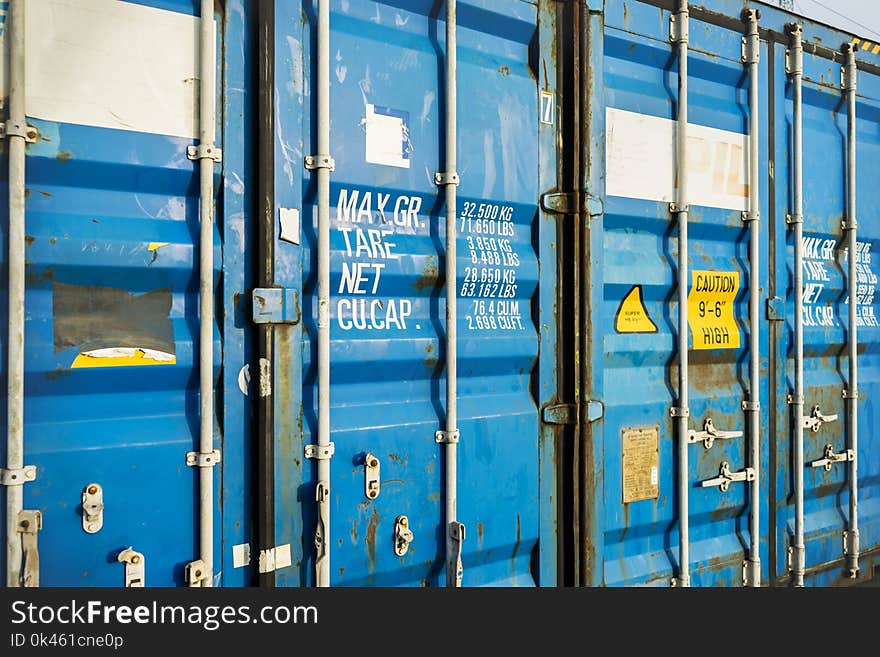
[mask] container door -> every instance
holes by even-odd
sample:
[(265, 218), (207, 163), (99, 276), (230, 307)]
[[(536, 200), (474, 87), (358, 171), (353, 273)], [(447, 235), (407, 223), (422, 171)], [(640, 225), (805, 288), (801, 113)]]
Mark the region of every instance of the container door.
[[(444, 169), (445, 65), (445, 9), (442, 2), (332, 1), (330, 5), (330, 152), (336, 164), (330, 175), (330, 426), (334, 452), (330, 461), (329, 523), (324, 530), (332, 586), (441, 586), (445, 584), (444, 457), (434, 432), (445, 427), (445, 203), (433, 175)], [(553, 347), (556, 328), (553, 304), (540, 287), (554, 293), (555, 262), (539, 268), (539, 253), (553, 257), (554, 222), (538, 212), (541, 184), (555, 185), (555, 100), (548, 72), (555, 60), (537, 47), (539, 36), (555, 30), (549, 2), (538, 7), (533, 3), (487, 0), (458, 2), (458, 259), (457, 263), (459, 444), (457, 482), (458, 520), (467, 527), (462, 556), (464, 585), (535, 585), (539, 541), (555, 541), (555, 535), (542, 536), (539, 508), (539, 402), (556, 393), (538, 355), (543, 346)], [(260, 19), (271, 41), (275, 94), (264, 94), (263, 118), (275, 122), (261, 127), (269, 142), (260, 166), (271, 167), (274, 184), (267, 248), (273, 249), (274, 286), (291, 290), (302, 307), (274, 328), (271, 390), (273, 419), (264, 423), (274, 433), (272, 471), (264, 476), (265, 490), (274, 496), (272, 528), (262, 534), (266, 579), (280, 585), (315, 585), (317, 461), (304, 458), (304, 450), (317, 442), (317, 174), (304, 167), (304, 157), (317, 154), (317, 102), (318, 2), (279, 2)]]
[[(590, 219), (584, 247), (588, 276), (584, 307), (586, 394), (604, 404), (604, 419), (593, 423), (584, 444), (584, 584), (669, 586), (679, 572), (678, 476), (685, 476), (689, 505), (691, 586), (741, 586), (750, 541), (749, 516), (751, 505), (760, 504), (761, 531), (767, 531), (766, 494), (757, 500), (750, 496), (748, 482), (733, 480), (719, 487), (721, 470), (742, 474), (747, 467), (760, 468), (766, 492), (767, 362), (767, 326), (763, 316), (767, 261), (762, 254), (757, 272), (749, 260), (749, 230), (760, 230), (761, 253), (767, 254), (768, 145), (765, 120), (759, 133), (760, 222), (752, 226), (742, 220), (748, 197), (749, 77), (742, 58), (742, 22), (727, 21), (720, 27), (708, 13), (691, 13), (689, 69), (689, 166), (688, 326), (678, 326), (678, 230), (669, 204), (675, 200), (675, 136), (678, 98), (678, 60), (670, 36), (670, 12), (646, 3), (613, 1), (585, 15), (587, 126), (590, 142), (584, 182), (588, 195), (604, 199), (604, 211)], [(689, 428), (703, 436), (688, 446), (688, 469), (681, 473), (677, 464), (678, 437), (670, 410), (678, 405), (677, 334), (681, 330), (689, 331)], [(749, 281), (756, 276), (761, 286), (760, 381), (749, 381)], [(742, 404), (757, 384), (761, 401), (760, 463), (749, 463), (748, 418)], [(767, 46), (761, 41), (759, 71), (759, 113), (767, 113)], [(766, 538), (762, 533), (760, 555), (766, 573)], [(724, 433), (722, 438), (709, 439), (709, 426)]]
[[(858, 357), (857, 450), (858, 531), (861, 554), (859, 578), (871, 577), (880, 544), (880, 508), (877, 497), (880, 468), (875, 399), (880, 391), (877, 370), (880, 365), (880, 313), (876, 291), (880, 254), (880, 228), (876, 219), (877, 181), (880, 170), (880, 82), (873, 42), (856, 42), (856, 54), (860, 69), (856, 81), (856, 253), (849, 254), (848, 236), (842, 224), (852, 214), (847, 205), (847, 137), (849, 116), (841, 75), (843, 55), (838, 47), (851, 37), (807, 22), (803, 41), (827, 45), (831, 50), (804, 53), (803, 110), (803, 233), (804, 437), (804, 503), (805, 585), (825, 586), (852, 583), (845, 557), (846, 533), (850, 528), (851, 436), (846, 418), (851, 401), (843, 395), (850, 387), (848, 348), (850, 337), (849, 304), (856, 303)], [(795, 355), (794, 350), (793, 238), (791, 228), (780, 221), (777, 225), (778, 256), (786, 265), (777, 267), (777, 288), (786, 295), (785, 330), (781, 336), (780, 395), (777, 437), (779, 484), (775, 503), (780, 510), (777, 531), (778, 559), (775, 567), (782, 581), (788, 581), (788, 548), (792, 545), (795, 529), (794, 429), (799, 418), (794, 418), (785, 397), (794, 390)], [(791, 212), (785, 192), (790, 186), (792, 105), (791, 84), (785, 78), (785, 44), (776, 48), (776, 66), (781, 72), (777, 84), (778, 104), (786, 109), (777, 113), (777, 156), (780, 187), (779, 213)], [(848, 265), (850, 257), (856, 258), (856, 300), (850, 299)]]
[[(126, 566), (117, 559), (127, 547), (138, 553), (131, 584), (169, 586), (184, 584), (184, 566), (198, 557), (198, 468), (187, 467), (187, 452), (198, 449), (199, 205), (198, 163), (187, 158), (187, 147), (197, 142), (198, 128), (198, 3), (190, 0), (129, 2), (28, 0), (25, 11), (26, 109), (28, 124), (36, 128), (36, 139), (26, 147), (26, 246), (24, 430), (24, 464), (36, 466), (36, 480), (24, 485), (24, 509), (42, 512), (42, 530), (36, 535), (41, 586), (124, 586)], [(235, 365), (234, 382), (244, 363), (242, 333), (230, 323), (227, 328), (236, 346), (228, 356)], [(242, 404), (231, 399), (234, 414), (225, 418), (241, 446)], [(219, 539), (215, 543), (215, 583), (221, 583), (224, 558)], [(4, 145), (1, 207), (7, 208), (7, 150)], [(214, 324), (215, 376), (221, 361), (220, 331)], [(4, 217), (0, 254), (8, 262), (8, 223)], [(241, 497), (240, 472), (227, 481), (229, 494)], [(237, 544), (245, 543), (242, 505), (232, 520), (239, 525)], [(244, 286), (221, 292), (224, 279), (217, 277), (218, 303)], [(6, 434), (6, 395), (2, 395), (0, 421)], [(233, 208), (241, 202), (241, 192), (224, 194)], [(222, 262), (218, 231), (214, 259), (218, 272)], [(242, 156), (233, 146), (230, 160), (240, 167)], [(2, 323), (6, 343), (7, 305), (4, 301)], [(215, 468), (215, 494), (219, 496), (220, 470)], [(235, 450), (223, 459), (242, 458)]]

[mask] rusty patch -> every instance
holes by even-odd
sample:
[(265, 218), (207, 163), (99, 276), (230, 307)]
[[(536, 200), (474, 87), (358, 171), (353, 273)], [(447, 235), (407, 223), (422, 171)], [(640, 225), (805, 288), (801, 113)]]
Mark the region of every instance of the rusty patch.
[(35, 242), (35, 237), (26, 234), (25, 239), (28, 247), (32, 246)]
[(350, 533), (352, 544), (355, 545), (357, 544), (357, 521), (355, 518), (352, 522)]
[(73, 156), (72, 152), (68, 150), (61, 150), (56, 153), (56, 160), (61, 161), (66, 161), (70, 160)]
[(45, 372), (45, 378), (50, 381), (56, 380), (62, 376), (70, 375), (71, 371), (72, 370), (64, 368), (58, 367), (56, 369), (50, 372)]
[(413, 287), (419, 291), (432, 288), (437, 284), (438, 278), (438, 267), (436, 259), (431, 257), (425, 267), (421, 276), (414, 282)]
[(506, 65), (502, 65), (498, 70), (499, 73), (504, 76), (509, 76), (510, 72), (510, 67)]
[(43, 196), (48, 198), (52, 198), (50, 197), (54, 196), (50, 193), (45, 191), (39, 190), (38, 189), (38, 193)]
[(439, 502), (440, 498), (440, 494), (439, 492), (435, 492), (428, 495), (427, 499), (432, 502)]
[(367, 546), (369, 565), (368, 569), (371, 574), (375, 570), (376, 532), (379, 520), (378, 510), (374, 506), (373, 513), (368, 521), (364, 539)]
[(389, 453), (389, 459), (394, 462), (402, 465), (406, 466), (408, 462), (408, 455), (402, 457), (394, 453)]
[(482, 550), (483, 538), (483, 523), (479, 521), (477, 525), (478, 545), (478, 549)]
[(57, 242), (57, 238), (56, 237), (52, 237), (49, 239), (49, 243), (53, 245)]

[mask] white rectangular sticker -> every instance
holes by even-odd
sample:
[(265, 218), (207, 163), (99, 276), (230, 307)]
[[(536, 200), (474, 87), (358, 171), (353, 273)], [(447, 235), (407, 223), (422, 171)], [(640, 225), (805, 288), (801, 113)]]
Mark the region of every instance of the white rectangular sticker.
[(410, 154), (412, 150), (412, 145), (409, 138), (409, 112), (378, 106), (371, 104), (366, 104), (366, 115), (363, 121), (365, 127), (366, 137), (365, 160), (369, 163), (405, 168), (410, 168)]
[[(25, 12), (26, 115), (37, 119), (190, 138), (197, 135), (199, 32), (199, 19), (193, 16), (116, 0), (26, 0)], [(5, 44), (7, 29), (3, 29), (0, 51), (0, 71), (6, 71), (7, 48)], [(7, 91), (4, 73), (0, 73), (0, 89), (5, 98)]]
[[(668, 119), (612, 108), (606, 108), (606, 195), (666, 202), (674, 202), (676, 189), (675, 175), (676, 165), (675, 143), (677, 130), (676, 122)], [(748, 192), (748, 137), (744, 134), (688, 123), (688, 146), (689, 204), (743, 211), (747, 208)]]

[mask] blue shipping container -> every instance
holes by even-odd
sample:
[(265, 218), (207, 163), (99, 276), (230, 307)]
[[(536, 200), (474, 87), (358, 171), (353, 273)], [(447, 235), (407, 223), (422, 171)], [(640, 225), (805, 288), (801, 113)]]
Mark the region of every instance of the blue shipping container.
[[(215, 23), (203, 22), (199, 0), (17, 0), (0, 4), (0, 84), (5, 110), (0, 207), (10, 208), (0, 234), (0, 283), (11, 301), (0, 305), (3, 380), (10, 383), (0, 413), (5, 445), (1, 515), (8, 543), (0, 558), (8, 585), (77, 586), (445, 586), (459, 575), (464, 586), (646, 586), (843, 585), (872, 577), (880, 554), (880, 464), (874, 396), (880, 383), (875, 261), (880, 234), (872, 212), (880, 139), (880, 46), (760, 3), (712, 0), (684, 11), (678, 0), (459, 0), (456, 18), (456, 159), (450, 154), (446, 3), (432, 0), (231, 0), (205, 4)], [(448, 418), (447, 213), (454, 208), (457, 423)], [(22, 408), (16, 393), (16, 362), (23, 362)], [(686, 159), (676, 145), (687, 112)], [(802, 209), (798, 207), (797, 161), (803, 161)], [(326, 304), (320, 300), (322, 266), (328, 271)]]
[[(42, 512), (40, 532), (23, 532), (18, 509), (9, 514), (12, 584), (34, 577), (37, 553), (41, 585), (177, 585), (204, 580), (204, 568), (218, 585), (314, 585), (317, 467), (305, 452), (317, 439), (317, 173), (303, 165), (316, 151), (318, 2), (216, 3), (216, 145), (223, 150), (214, 167), (214, 389), (213, 444), (221, 460), (199, 445), (200, 217), (199, 155), (200, 95), (200, 3), (194, 0), (28, 0), (19, 29), (24, 32), (27, 120), (37, 138), (26, 145), (26, 260), (23, 466), (35, 466), (35, 479), (23, 485), (24, 513)], [(330, 428), (335, 449), (329, 470), (329, 525), (321, 528), (331, 565), (329, 585), (436, 585), (445, 583), (444, 449), (434, 433), (445, 428), (444, 188), (433, 177), (445, 167), (445, 13), (432, 2), (334, 1), (330, 3), (330, 128), (335, 165), (330, 184)], [(458, 375), (458, 517), (467, 530), (461, 556), (466, 584), (510, 585), (556, 580), (554, 428), (542, 429), (538, 409), (556, 396), (556, 273), (555, 260), (556, 219), (537, 210), (540, 191), (556, 187), (554, 4), (479, 0), (458, 5)], [(215, 494), (200, 505), (199, 459), (211, 458)], [(199, 563), (205, 507), (213, 523), (213, 564)]]
[[(803, 499), (805, 584), (826, 585), (850, 582), (850, 559), (856, 558), (849, 486), (857, 488), (860, 578), (872, 575), (878, 548), (878, 454), (876, 413), (878, 332), (875, 263), (879, 227), (872, 213), (876, 176), (878, 63), (872, 44), (856, 40), (855, 207), (847, 203), (848, 87), (842, 85), (850, 36), (803, 19), (803, 115), (793, 115), (797, 64), (790, 28), (796, 17), (763, 4), (716, 0), (690, 8), (687, 42), (688, 180), (687, 308), (689, 403), (682, 405), (678, 358), (680, 261), (677, 196), (682, 173), (676, 167), (677, 122), (683, 99), (679, 88), (681, 21), (677, 2), (590, 1), (579, 15), (587, 84), (585, 92), (583, 188), (589, 197), (604, 201), (585, 225), (584, 353), (583, 396), (604, 402), (605, 418), (583, 429), (580, 504), (581, 582), (588, 585), (682, 585), (681, 530), (687, 524), (691, 586), (740, 586), (748, 583), (751, 561), (763, 584), (788, 585), (797, 559), (797, 430), (805, 425)], [(803, 133), (803, 310), (795, 307), (795, 125)], [(853, 401), (848, 347), (852, 339), (847, 288), (851, 280), (857, 293), (858, 399)], [(795, 315), (803, 316), (803, 417), (795, 417), (797, 355)], [(848, 274), (849, 232), (857, 215), (856, 280)], [(855, 454), (846, 412), (857, 405), (858, 445)], [(753, 50), (748, 35), (751, 20), (757, 24), (757, 48)], [(686, 436), (676, 429), (681, 411), (688, 412)], [(752, 232), (757, 236), (757, 267), (749, 251)], [(751, 414), (758, 413), (757, 433), (748, 426)], [(681, 481), (689, 509), (681, 514)], [(748, 154), (752, 139), (757, 140), (757, 159)], [(679, 446), (687, 450), (686, 470), (679, 456)], [(749, 365), (752, 352), (759, 356), (755, 371)], [(758, 351), (749, 348), (751, 335), (757, 336)]]

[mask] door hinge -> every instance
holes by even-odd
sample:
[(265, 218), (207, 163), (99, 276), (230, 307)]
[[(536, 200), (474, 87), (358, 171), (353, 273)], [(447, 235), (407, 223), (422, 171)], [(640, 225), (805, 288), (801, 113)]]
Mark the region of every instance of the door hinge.
[(556, 404), (545, 406), (542, 411), (542, 418), (545, 424), (562, 425), (576, 425), (578, 422), (578, 406), (575, 404)]
[(259, 573), (265, 573), (273, 572), (280, 569), (288, 567), (292, 564), (290, 544), (285, 544), (259, 551)]
[(291, 288), (255, 288), (252, 293), (252, 321), (257, 324), (298, 324), (301, 318), (298, 295), (298, 291)]
[(601, 198), (592, 195), (586, 192), (552, 192), (541, 195), (541, 207), (543, 211), (553, 214), (577, 214), (583, 207), (591, 217), (597, 217), (604, 214), (604, 203)]
[[(576, 425), (579, 423), (580, 415), (576, 404), (563, 403), (544, 406), (542, 410), (542, 419), (544, 423), (556, 425)], [(602, 418), (604, 413), (604, 407), (601, 401), (595, 400), (589, 400), (586, 404), (586, 420), (592, 423)]]
[(766, 317), (768, 321), (784, 321), (785, 317), (785, 308), (783, 300), (780, 297), (774, 296), (766, 299)]

